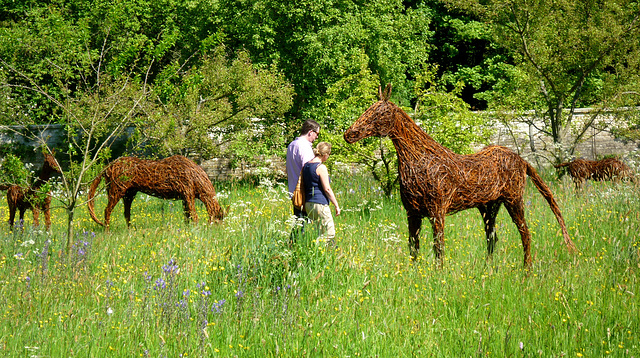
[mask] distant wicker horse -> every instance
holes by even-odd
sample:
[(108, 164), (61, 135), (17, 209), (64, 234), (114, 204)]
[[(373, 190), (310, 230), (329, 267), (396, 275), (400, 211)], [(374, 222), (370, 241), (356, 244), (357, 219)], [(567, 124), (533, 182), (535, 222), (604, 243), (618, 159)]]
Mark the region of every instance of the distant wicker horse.
[(500, 206), (504, 204), (520, 233), (524, 252), (524, 265), (529, 266), (531, 262), (530, 247), (530, 234), (525, 221), (523, 196), (527, 174), (550, 205), (560, 225), (565, 243), (572, 251), (575, 247), (569, 236), (563, 219), (551, 192), (532, 166), (508, 148), (497, 146), (490, 146), (477, 153), (469, 155), (459, 155), (438, 143), (416, 125), (413, 121), (401, 108), (389, 101), (392, 86), (388, 85), (384, 91), (380, 90), (380, 100), (367, 109), (344, 134), (344, 138), (349, 144), (371, 136), (389, 136), (398, 154), (401, 198), (408, 215), (409, 243), (411, 257), (416, 260), (419, 249), (419, 236), (423, 217), (428, 217), (433, 228), (435, 256), (441, 263), (444, 246), (444, 224), (446, 215), (471, 208), (478, 208), (484, 220), (489, 256), (493, 253), (496, 241), (495, 222)]
[(45, 216), (45, 224), (46, 230), (49, 230), (51, 225), (50, 209), (51, 199), (51, 193), (40, 193), (40, 188), (48, 182), (53, 172), (61, 173), (60, 167), (52, 154), (44, 153), (44, 163), (41, 169), (39, 176), (30, 187), (24, 187), (17, 184), (0, 186), (0, 190), (7, 190), (7, 201), (9, 209), (9, 225), (11, 229), (14, 227), (16, 210), (18, 210), (20, 221), (23, 222), (25, 211), (29, 208), (33, 213), (33, 222), (34, 226), (39, 226), (39, 212), (42, 211)]
[[(185, 215), (187, 220), (198, 221), (195, 205), (195, 199), (202, 201), (206, 207), (209, 217), (209, 222), (218, 222), (223, 219), (224, 213), (217, 200), (214, 187), (203, 169), (192, 161), (182, 156), (176, 155), (159, 161), (142, 159), (134, 157), (122, 157), (115, 160), (102, 171), (93, 181), (90, 187), (88, 197), (88, 206), (90, 215), (95, 222), (103, 226), (109, 226), (111, 212), (121, 198), (124, 202), (124, 214), (127, 225), (130, 226), (131, 206), (137, 192), (142, 192), (152, 196), (164, 199), (182, 200)], [(108, 201), (105, 211), (103, 224), (96, 216), (94, 208), (94, 201), (97, 188), (104, 177), (108, 196)]]
[(593, 180), (597, 181), (610, 180), (622, 180), (624, 179), (633, 180), (633, 174), (631, 169), (626, 164), (619, 160), (614, 158), (608, 158), (596, 161), (581, 159), (575, 159), (572, 161), (555, 165), (556, 168), (562, 168), (566, 167), (575, 185), (576, 189), (580, 189), (586, 180)]

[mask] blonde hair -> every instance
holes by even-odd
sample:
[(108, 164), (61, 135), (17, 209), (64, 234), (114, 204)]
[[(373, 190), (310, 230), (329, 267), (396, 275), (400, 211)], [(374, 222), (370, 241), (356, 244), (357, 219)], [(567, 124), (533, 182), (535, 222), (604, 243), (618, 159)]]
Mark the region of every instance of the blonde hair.
[(314, 155), (316, 156), (325, 155), (329, 155), (331, 152), (331, 144), (327, 142), (319, 142), (314, 150)]

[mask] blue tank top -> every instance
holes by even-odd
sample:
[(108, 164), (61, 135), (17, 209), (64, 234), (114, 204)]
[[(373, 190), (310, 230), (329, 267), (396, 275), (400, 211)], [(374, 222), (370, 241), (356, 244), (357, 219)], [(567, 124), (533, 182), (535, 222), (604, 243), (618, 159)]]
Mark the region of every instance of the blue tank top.
[(323, 163), (306, 163), (303, 168), (302, 172), (305, 189), (305, 198), (306, 202), (318, 203), (321, 204), (328, 205), (329, 201), (323, 189), (319, 176), (316, 172), (317, 167)]

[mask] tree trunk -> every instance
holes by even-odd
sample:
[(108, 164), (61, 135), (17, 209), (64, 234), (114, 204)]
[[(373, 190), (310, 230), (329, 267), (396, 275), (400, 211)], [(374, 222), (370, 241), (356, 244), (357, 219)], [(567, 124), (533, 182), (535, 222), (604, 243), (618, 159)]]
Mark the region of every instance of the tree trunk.
[(68, 255), (70, 253), (74, 243), (73, 236), (74, 211), (74, 205), (72, 206), (67, 208), (67, 242), (66, 249)]

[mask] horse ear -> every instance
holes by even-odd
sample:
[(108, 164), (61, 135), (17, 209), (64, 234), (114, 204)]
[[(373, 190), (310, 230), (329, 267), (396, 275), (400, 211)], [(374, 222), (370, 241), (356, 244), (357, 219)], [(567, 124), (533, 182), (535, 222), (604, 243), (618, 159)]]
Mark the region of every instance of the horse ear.
[(388, 101), (390, 97), (391, 93), (391, 89), (392, 87), (391, 83), (388, 83), (385, 89), (383, 94), (381, 96), (381, 100)]
[(380, 101), (381, 100), (383, 100), (383, 93), (381, 85), (379, 85), (378, 93)]

